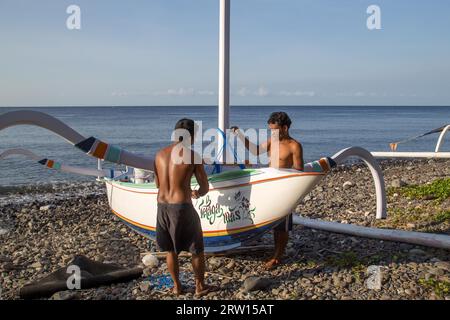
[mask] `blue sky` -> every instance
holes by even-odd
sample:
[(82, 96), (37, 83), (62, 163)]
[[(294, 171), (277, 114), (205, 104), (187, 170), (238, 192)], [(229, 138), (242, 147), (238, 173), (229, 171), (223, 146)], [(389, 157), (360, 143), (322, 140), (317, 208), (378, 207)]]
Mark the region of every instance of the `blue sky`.
[[(231, 105), (450, 105), (450, 2), (446, 0), (369, 0), (231, 0)], [(122, 1), (87, 0), (0, 0), (0, 106), (197, 105), (217, 105), (219, 0), (144, 0)], [(66, 9), (71, 3), (81, 7), (81, 30), (67, 30), (66, 25)], [(382, 29), (371, 31), (366, 28), (367, 7), (372, 4), (380, 5)]]

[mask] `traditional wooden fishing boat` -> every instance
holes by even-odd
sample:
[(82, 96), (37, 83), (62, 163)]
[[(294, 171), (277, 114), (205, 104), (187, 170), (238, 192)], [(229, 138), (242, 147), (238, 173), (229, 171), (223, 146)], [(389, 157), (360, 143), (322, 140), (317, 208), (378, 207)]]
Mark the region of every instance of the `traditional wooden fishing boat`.
[[(325, 172), (299, 172), (295, 170), (278, 170), (271, 168), (260, 168), (229, 171), (209, 176), (210, 191), (206, 196), (194, 201), (194, 205), (201, 219), (205, 246), (208, 251), (220, 251), (237, 247), (246, 242), (260, 236), (272, 228), (285, 216), (290, 213), (303, 196), (307, 194), (324, 176)], [(128, 225), (135, 230), (151, 238), (156, 238), (156, 221), (157, 203), (156, 198), (158, 190), (153, 183), (137, 184), (106, 179), (106, 184), (109, 203), (113, 212)], [(196, 189), (196, 184), (194, 180), (191, 187)]]
[[(290, 169), (262, 168), (227, 171), (209, 176), (210, 192), (193, 203), (201, 219), (206, 251), (213, 252), (229, 250), (261, 236), (268, 231), (293, 210), (303, 197), (309, 193), (336, 164), (341, 163), (350, 156), (361, 157), (371, 168), (376, 187), (377, 197), (377, 217), (382, 218), (386, 213), (384, 183), (381, 170), (369, 152), (361, 148), (353, 147), (342, 151), (330, 158), (325, 158), (306, 164), (303, 172)], [(153, 183), (136, 183), (132, 181), (123, 181), (124, 177), (132, 176), (132, 170), (119, 174), (115, 171), (109, 176), (102, 170), (64, 166), (55, 161), (40, 157), (30, 152), (16, 151), (5, 152), (6, 155), (19, 154), (28, 156), (49, 168), (100, 177), (106, 186), (109, 204), (113, 213), (134, 230), (154, 240), (156, 233), (157, 196), (158, 190)], [(35, 125), (49, 130), (59, 135), (90, 156), (115, 163), (148, 170), (153, 170), (153, 159), (136, 155), (92, 137), (86, 138), (59, 120), (41, 112), (31, 111), (16, 111), (0, 115), (0, 130), (17, 125)], [(191, 187), (195, 189), (197, 185), (193, 179)]]

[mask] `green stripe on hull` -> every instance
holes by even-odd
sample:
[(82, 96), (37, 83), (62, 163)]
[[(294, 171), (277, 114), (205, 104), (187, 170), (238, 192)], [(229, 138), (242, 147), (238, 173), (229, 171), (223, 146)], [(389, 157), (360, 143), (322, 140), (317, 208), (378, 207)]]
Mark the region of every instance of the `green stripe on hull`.
[[(226, 171), (221, 173), (208, 176), (208, 182), (213, 183), (219, 182), (241, 178), (253, 176), (261, 173), (261, 171), (256, 169), (245, 169), (241, 170)], [(121, 182), (117, 181), (117, 184), (130, 187), (144, 189), (156, 189), (155, 183), (151, 183), (137, 184), (129, 182)], [(196, 186), (197, 182), (194, 177), (191, 181), (191, 186)]]

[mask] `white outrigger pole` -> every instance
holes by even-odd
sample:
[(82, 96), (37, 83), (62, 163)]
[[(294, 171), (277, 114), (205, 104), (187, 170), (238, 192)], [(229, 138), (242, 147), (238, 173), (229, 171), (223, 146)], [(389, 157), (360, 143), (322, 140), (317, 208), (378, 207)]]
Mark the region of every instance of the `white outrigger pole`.
[[(230, 86), (230, 0), (220, 0), (220, 16), (219, 49), (219, 77), (218, 100), (218, 127), (223, 133), (229, 128), (229, 108)], [(220, 163), (225, 163), (226, 159), (226, 148), (223, 148), (223, 152), (217, 156)], [(225, 141), (223, 135), (218, 132), (218, 146), (223, 146)]]
[(448, 125), (443, 128), (436, 144), (434, 152), (400, 152), (396, 151), (384, 152), (370, 152), (376, 158), (423, 158), (427, 159), (431, 158), (444, 159), (450, 159), (450, 152), (441, 152), (441, 148), (443, 144), (445, 135), (447, 134), (450, 129), (450, 125)]

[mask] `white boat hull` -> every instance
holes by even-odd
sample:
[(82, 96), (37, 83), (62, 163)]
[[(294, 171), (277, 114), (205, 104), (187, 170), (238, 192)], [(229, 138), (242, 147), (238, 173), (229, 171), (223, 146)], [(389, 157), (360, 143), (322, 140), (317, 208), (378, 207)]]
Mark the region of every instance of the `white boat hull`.
[[(302, 198), (313, 189), (326, 173), (319, 172), (301, 172), (294, 170), (279, 170), (272, 168), (239, 171), (235, 174), (225, 173), (221, 175), (211, 176), (210, 181), (210, 191), (205, 197), (192, 201), (201, 219), (206, 252), (215, 252), (232, 249), (261, 236), (279, 223), (281, 219), (290, 214)], [(114, 214), (130, 227), (136, 231), (154, 240), (156, 236), (157, 196), (158, 191), (153, 184), (135, 184), (106, 180), (107, 193), (109, 204)]]

